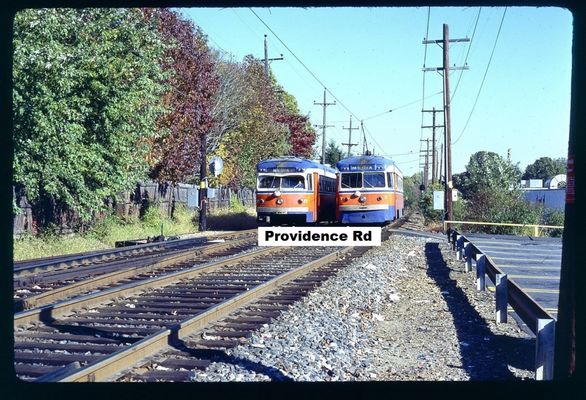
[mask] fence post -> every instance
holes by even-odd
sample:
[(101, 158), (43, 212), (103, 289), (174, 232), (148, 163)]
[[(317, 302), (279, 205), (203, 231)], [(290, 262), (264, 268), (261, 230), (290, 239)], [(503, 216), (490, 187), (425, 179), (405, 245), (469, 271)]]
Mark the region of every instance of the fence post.
[(508, 279), (507, 274), (496, 274), (495, 282), (496, 288), (496, 323), (507, 323), (508, 292)]
[(536, 358), (535, 356), (536, 364), (536, 380), (553, 380), (553, 374), (554, 349), (555, 339), (555, 320), (551, 319), (538, 319), (537, 322), (536, 345)]
[(539, 235), (538, 226), (535, 226), (534, 229), (534, 237), (538, 237)]
[(477, 290), (482, 291), (484, 291), (486, 286), (485, 285), (485, 270), (486, 256), (483, 254), (479, 254), (477, 255), (476, 264), (476, 271), (477, 279), (476, 277), (477, 286)]
[(464, 245), (465, 268), (466, 273), (471, 271), (472, 261), (472, 245), (470, 242), (466, 242)]

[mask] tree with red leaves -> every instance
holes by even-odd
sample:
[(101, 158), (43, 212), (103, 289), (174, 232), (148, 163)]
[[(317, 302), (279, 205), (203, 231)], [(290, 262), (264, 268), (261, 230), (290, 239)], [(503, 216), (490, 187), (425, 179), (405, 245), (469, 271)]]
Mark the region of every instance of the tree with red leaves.
[(144, 14), (158, 21), (160, 35), (168, 47), (162, 60), (163, 70), (170, 72), (169, 83), (172, 89), (161, 99), (168, 112), (158, 121), (161, 133), (153, 142), (149, 161), (152, 167), (150, 177), (160, 181), (183, 182), (194, 177), (198, 172), (201, 161), (200, 144), (205, 134), (213, 126), (213, 119), (211, 115), (212, 99), (219, 85), (213, 66), (205, 35), (191, 22), (184, 19), (176, 12), (166, 9), (143, 9)]

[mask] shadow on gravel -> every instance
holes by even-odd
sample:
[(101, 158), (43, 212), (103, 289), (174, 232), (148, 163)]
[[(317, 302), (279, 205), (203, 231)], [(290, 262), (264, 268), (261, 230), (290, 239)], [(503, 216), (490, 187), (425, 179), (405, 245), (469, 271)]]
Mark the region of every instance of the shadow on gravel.
[(251, 361), (247, 359), (233, 356), (226, 354), (224, 350), (216, 349), (194, 349), (189, 347), (183, 340), (175, 338), (170, 344), (170, 346), (180, 351), (191, 354), (190, 355), (199, 359), (206, 359), (215, 362), (220, 362), (239, 366), (249, 371), (268, 376), (272, 381), (283, 382), (291, 382), (295, 380), (285, 375), (277, 369), (260, 363)]
[(533, 370), (533, 357), (526, 357), (534, 351), (534, 341), (530, 339), (516, 338), (504, 335), (497, 335), (493, 334), (485, 321), (469, 302), (467, 297), (461, 288), (457, 287), (456, 281), (449, 276), (451, 270), (444, 260), (438, 243), (428, 242), (425, 246), (425, 253), (428, 265), (427, 273), (437, 284), (441, 291), (450, 312), (453, 316), (461, 352), (462, 365), (472, 380), (505, 380), (516, 379), (512, 372), (507, 368), (507, 364), (520, 369)]

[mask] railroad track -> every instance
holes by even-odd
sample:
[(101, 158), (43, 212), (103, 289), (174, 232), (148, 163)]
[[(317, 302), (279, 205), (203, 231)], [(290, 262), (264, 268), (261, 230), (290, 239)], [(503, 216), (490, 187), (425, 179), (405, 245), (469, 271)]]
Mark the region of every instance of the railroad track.
[(196, 243), (190, 240), (173, 243), (166, 250), (162, 248), (133, 256), (117, 256), (111, 260), (52, 269), (34, 273), (23, 276), (20, 274), (14, 277), (14, 311), (20, 311), (44, 305), (76, 295), (107, 288), (116, 283), (126, 283), (132, 280), (145, 279), (209, 260), (212, 257), (219, 257), (237, 253), (253, 246), (256, 242), (256, 231), (243, 231), (243, 233), (229, 236), (226, 241), (218, 243), (214, 241), (200, 242)]
[(13, 264), (13, 274), (15, 281), (21, 278), (33, 275), (41, 275), (48, 272), (73, 268), (77, 267), (97, 265), (104, 263), (157, 254), (167, 252), (173, 249), (189, 248), (206, 243), (209, 239), (216, 240), (228, 240), (256, 233), (256, 229), (249, 230), (216, 235), (210, 238), (204, 237), (184, 239), (180, 239), (150, 243), (114, 249), (102, 250), (51, 257), (17, 261)]
[[(368, 248), (347, 248), (315, 247), (300, 253), (298, 249), (269, 247), (255, 249), (218, 261), (207, 263), (146, 279), (130, 282), (83, 296), (15, 314), (15, 369), (18, 377), (27, 381), (97, 381), (116, 380), (125, 381), (184, 380), (189, 378), (188, 368), (203, 368), (225, 349), (243, 341), (262, 324), (268, 323), (288, 307), (353, 259), (363, 254)], [(392, 234), (385, 229), (383, 240)]]

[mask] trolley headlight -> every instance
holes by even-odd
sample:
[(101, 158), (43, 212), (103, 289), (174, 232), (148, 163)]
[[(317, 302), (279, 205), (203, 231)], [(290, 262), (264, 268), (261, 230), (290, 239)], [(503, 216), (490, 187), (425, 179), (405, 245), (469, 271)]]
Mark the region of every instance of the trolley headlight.
[(276, 200), (276, 204), (279, 205), (283, 204), (283, 202), (284, 202), (282, 198), (280, 198)]
[(382, 196), (378, 196), (377, 199), (377, 201), (381, 201), (382, 200)]
[(262, 204), (266, 201), (263, 199), (258, 199), (257, 202), (257, 204), (261, 205)]
[(361, 196), (361, 194), (359, 190), (358, 190), (353, 193), (353, 197), (357, 197)]
[(307, 200), (305, 199), (300, 199), (299, 198), (298, 203), (301, 204), (307, 203)]
[(342, 198), (343, 203), (344, 202), (347, 202), (348, 201), (348, 197), (346, 197)]
[(359, 201), (360, 203), (364, 203), (366, 201), (366, 197), (364, 196), (360, 196)]
[(275, 192), (273, 193), (275, 197), (280, 197), (281, 195), (281, 194), (280, 190), (275, 190), (277, 191), (273, 191)]

